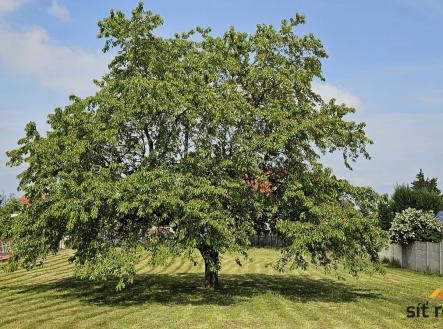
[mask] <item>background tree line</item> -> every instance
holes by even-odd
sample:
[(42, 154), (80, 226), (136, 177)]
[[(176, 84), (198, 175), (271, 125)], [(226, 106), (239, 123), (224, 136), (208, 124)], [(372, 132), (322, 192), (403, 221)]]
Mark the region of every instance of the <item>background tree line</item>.
[(379, 206), (379, 222), (382, 229), (391, 231), (391, 241), (398, 243), (407, 243), (411, 241), (421, 241), (440, 242), (443, 238), (442, 222), (436, 216), (439, 211), (443, 209), (443, 197), (440, 190), (437, 185), (437, 178), (426, 178), (421, 168), (414, 181), (410, 184), (397, 185), (392, 196), (384, 195)]

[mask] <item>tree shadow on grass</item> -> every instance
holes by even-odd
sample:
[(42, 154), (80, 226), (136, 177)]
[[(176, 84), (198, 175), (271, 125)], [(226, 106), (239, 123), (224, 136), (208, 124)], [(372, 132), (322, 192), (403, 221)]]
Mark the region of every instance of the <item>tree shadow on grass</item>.
[(206, 304), (224, 306), (247, 301), (254, 297), (269, 293), (275, 294), (292, 301), (301, 302), (309, 302), (313, 301), (338, 303), (351, 302), (361, 299), (383, 299), (382, 295), (363, 289), (358, 289), (351, 284), (325, 279), (312, 279), (307, 276), (250, 274), (238, 275), (225, 274), (220, 276), (223, 286), (215, 291), (209, 291), (201, 288), (202, 284), (202, 274), (182, 273), (184, 274), (160, 274), (138, 275), (133, 284), (120, 292), (115, 292), (115, 282), (100, 283), (81, 280), (72, 277), (44, 284), (35, 284), (9, 287), (20, 293), (48, 293), (49, 297), (45, 294), (45, 298), (68, 299), (79, 299), (83, 302), (96, 305), (117, 306), (128, 306), (154, 303), (167, 304), (202, 305)]

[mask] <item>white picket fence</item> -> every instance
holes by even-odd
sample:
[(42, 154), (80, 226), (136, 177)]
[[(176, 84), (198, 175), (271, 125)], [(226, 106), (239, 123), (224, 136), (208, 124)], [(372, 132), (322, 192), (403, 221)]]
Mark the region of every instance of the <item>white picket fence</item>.
[(436, 243), (415, 241), (415, 242), (405, 245), (392, 244), (385, 250), (380, 253), (380, 257), (388, 259), (388, 260), (397, 264), (404, 268), (408, 268), (422, 272), (424, 271), (429, 272), (443, 274), (443, 243)]

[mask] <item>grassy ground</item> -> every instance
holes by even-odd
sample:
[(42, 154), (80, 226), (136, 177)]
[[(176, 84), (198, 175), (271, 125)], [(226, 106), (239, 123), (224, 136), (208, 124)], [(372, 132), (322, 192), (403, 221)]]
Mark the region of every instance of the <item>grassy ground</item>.
[(69, 251), (64, 251), (48, 260), (44, 267), (27, 272), (21, 271), (11, 274), (0, 273), (0, 328), (231, 328), (366, 328), (443, 328), (443, 317), (411, 319), (406, 317), (406, 306), (426, 302), (428, 295), (435, 289), (443, 286), (443, 278), (402, 269), (387, 268), (386, 275), (362, 276), (358, 279), (351, 278), (341, 281), (314, 268), (306, 272), (301, 271), (288, 274), (279, 274), (267, 265), (278, 256), (277, 250), (255, 249), (250, 254), (253, 260), (239, 268), (232, 257), (224, 256), (221, 278), (224, 286), (220, 291), (212, 292), (200, 289), (203, 269), (179, 258), (164, 268), (156, 269), (140, 266), (140, 273), (134, 285), (120, 293), (116, 293), (110, 284), (100, 284), (80, 281), (72, 277), (71, 267), (67, 261)]

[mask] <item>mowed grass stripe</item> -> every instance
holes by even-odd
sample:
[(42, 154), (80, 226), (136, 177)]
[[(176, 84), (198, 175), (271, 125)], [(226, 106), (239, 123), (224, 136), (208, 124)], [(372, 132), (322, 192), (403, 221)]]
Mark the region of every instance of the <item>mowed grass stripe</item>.
[(60, 272), (68, 269), (72, 270), (72, 266), (65, 257), (64, 261), (61, 261), (53, 266), (46, 264), (44, 268), (35, 268), (31, 270), (27, 270), (23, 271), (21, 270), (14, 273), (8, 273), (3, 276), (3, 273), (1, 274), (2, 284), (6, 285), (7, 284), (12, 284), (16, 282), (28, 281), (33, 278), (37, 278), (44, 275), (50, 275), (58, 278)]
[(70, 303), (62, 303), (58, 300), (47, 301), (43, 300), (38, 300), (40, 301), (39, 305), (33, 305), (29, 308), (22, 307), (17, 309), (15, 315), (2, 316), (0, 320), (0, 325), (17, 322), (30, 320), (34, 321), (40, 316), (48, 315), (51, 317), (60, 316), (60, 312), (66, 309), (74, 310), (73, 305), (79, 304), (74, 302)]
[(48, 272), (40, 273), (32, 275), (22, 276), (21, 278), (17, 279), (10, 278), (10, 279), (3, 283), (2, 279), (2, 285), (4, 284), (5, 287), (9, 286), (13, 287), (18, 284), (24, 284), (31, 285), (35, 283), (44, 282), (48, 282), (52, 280), (59, 280), (65, 277), (72, 276), (73, 271), (69, 266), (65, 266), (60, 268), (55, 273)]
[[(81, 314), (85, 313), (85, 309), (79, 300), (69, 300), (62, 303), (59, 300), (65, 298), (61, 295), (52, 295), (46, 294), (45, 296), (41, 296), (38, 298), (31, 301), (19, 300), (20, 305), (25, 305), (20, 308), (20, 314), (18, 317), (16, 313), (9, 317), (10, 314), (3, 314), (1, 318), (7, 321), (13, 320), (17, 321), (30, 318), (30, 319), (37, 320), (41, 318), (53, 317), (55, 315), (60, 316), (67, 310), (72, 314), (77, 314), (76, 310), (80, 310)], [(104, 310), (100, 307), (89, 308), (89, 311), (97, 310), (95, 311)], [(108, 310), (112, 313), (112, 308)]]
[[(90, 323), (94, 322), (96, 318), (98, 318), (105, 315), (107, 317), (112, 314), (114, 314), (119, 311), (111, 308), (107, 308), (95, 306), (85, 310), (83, 306), (74, 304), (69, 307), (64, 307), (51, 309), (47, 309), (47, 312), (40, 313), (35, 316), (35, 322), (40, 323), (42, 328), (47, 326), (57, 318), (61, 318), (56, 322), (62, 322), (59, 320), (63, 319), (62, 323), (59, 323), (60, 326), (63, 323), (64, 328), (70, 323), (74, 327), (79, 323), (86, 321)], [(51, 316), (52, 311), (58, 313), (58, 317)]]
[(69, 267), (70, 265), (66, 258), (61, 258), (58, 262), (52, 263), (45, 263), (43, 267), (36, 267), (31, 270), (20, 270), (15, 272), (9, 273), (2, 273), (2, 282), (6, 282), (9, 280), (21, 280), (22, 278), (35, 276), (39, 275), (43, 273), (50, 273), (54, 275), (58, 275), (55, 273), (59, 267)]
[(404, 309), (397, 304), (385, 300), (373, 306), (370, 302), (363, 301), (354, 306), (350, 313), (354, 314), (356, 319), (361, 326), (367, 324), (368, 318), (370, 322), (375, 322), (374, 324), (381, 324), (388, 328), (401, 328), (405, 325), (400, 321), (405, 320), (404, 313)]
[[(197, 266), (187, 259), (181, 258), (172, 259), (163, 267), (151, 267), (145, 258), (136, 266), (140, 274), (133, 286), (120, 293), (115, 292), (112, 284), (89, 283), (72, 278), (72, 265), (67, 260), (72, 251), (64, 251), (57, 256), (49, 257), (42, 268), (14, 273), (0, 274), (0, 328), (144, 328), (148, 327), (163, 328), (325, 328), (443, 328), (443, 319), (406, 319), (406, 306), (424, 302), (431, 291), (443, 285), (442, 277), (426, 275), (403, 269), (387, 268), (385, 276), (362, 274), (358, 280), (342, 272), (347, 281), (337, 280), (336, 275), (312, 266), (306, 271), (297, 270), (289, 273), (279, 273), (269, 265), (279, 257), (279, 251), (270, 249), (252, 249), (249, 254), (253, 262), (236, 255), (223, 255), (222, 260), (222, 270), (220, 276), (223, 288), (213, 293), (199, 288), (203, 280), (203, 263), (200, 259)], [(242, 267), (235, 262), (237, 257), (242, 261)]]

